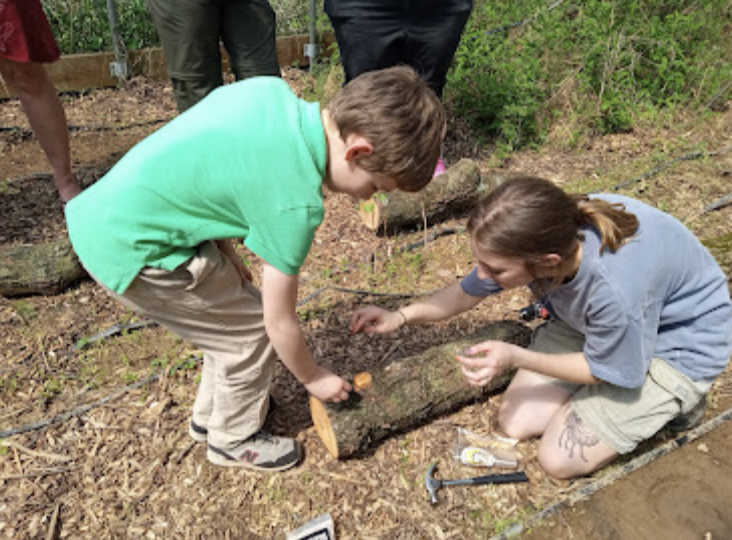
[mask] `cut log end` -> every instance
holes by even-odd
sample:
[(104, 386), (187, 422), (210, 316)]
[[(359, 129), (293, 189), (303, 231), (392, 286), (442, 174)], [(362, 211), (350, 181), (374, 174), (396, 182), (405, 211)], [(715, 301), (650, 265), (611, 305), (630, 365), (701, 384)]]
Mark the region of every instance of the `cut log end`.
[[(311, 395), (310, 400), (311, 417), (317, 433), (329, 452), (334, 458), (338, 459), (340, 454), (339, 449), (338, 438), (329, 413), (327, 405), (317, 398)], [(373, 376), (368, 372), (361, 372), (354, 375), (353, 386), (353, 391), (350, 395), (348, 401), (340, 404), (330, 405), (331, 408), (349, 407), (350, 403), (357, 403), (361, 398), (359, 393), (369, 388), (373, 382)]]
[(382, 217), (382, 211), (381, 204), (378, 198), (376, 196), (366, 201), (362, 201), (358, 206), (358, 213), (362, 223), (371, 231), (375, 231), (379, 228)]
[(318, 435), (328, 451), (334, 458), (338, 459), (339, 455), (337, 438), (327, 411), (324, 404), (316, 397), (310, 395), (310, 403), (311, 417)]
[(426, 188), (417, 193), (394, 192), (378, 194), (359, 205), (360, 218), (367, 228), (380, 234), (423, 227), (425, 223), (431, 224), (452, 214), (462, 212), (476, 200), (482, 191), (480, 170), (474, 160), (462, 159), (429, 183)]

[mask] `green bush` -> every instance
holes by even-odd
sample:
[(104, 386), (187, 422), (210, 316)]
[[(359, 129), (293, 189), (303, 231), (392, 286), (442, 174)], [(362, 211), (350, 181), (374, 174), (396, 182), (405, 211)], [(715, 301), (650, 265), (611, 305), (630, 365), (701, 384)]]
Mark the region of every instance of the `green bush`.
[[(66, 54), (97, 52), (113, 50), (106, 0), (41, 0), (61, 51)], [(159, 46), (159, 40), (146, 5), (146, 0), (115, 0), (119, 28), (123, 43), (129, 51), (148, 47)], [(288, 35), (308, 32), (310, 0), (271, 0), (271, 4), (277, 15), (277, 35)], [(321, 2), (318, 2), (318, 25), (322, 28), (323, 20)]]
[[(728, 53), (732, 44), (729, 28), (732, 23), (732, 6), (728, 0), (588, 0), (571, 4), (564, 2), (549, 10), (544, 0), (527, 0), (520, 2), (478, 0), (459, 49), (449, 79), (448, 94), (454, 103), (457, 114), (465, 116), (480, 132), (492, 135), (499, 134), (502, 144), (509, 149), (540, 143), (555, 117), (571, 114), (578, 118), (589, 133), (610, 133), (631, 129), (640, 114), (659, 107), (696, 106), (716, 94), (730, 78), (732, 63)], [(495, 32), (489, 31), (527, 19), (527, 24)]]
[[(62, 53), (69, 54), (112, 51), (113, 47), (106, 0), (42, 0), (46, 14)], [(115, 0), (118, 24), (122, 40), (128, 50), (132, 50), (159, 45), (159, 40), (148, 11), (145, 0)]]

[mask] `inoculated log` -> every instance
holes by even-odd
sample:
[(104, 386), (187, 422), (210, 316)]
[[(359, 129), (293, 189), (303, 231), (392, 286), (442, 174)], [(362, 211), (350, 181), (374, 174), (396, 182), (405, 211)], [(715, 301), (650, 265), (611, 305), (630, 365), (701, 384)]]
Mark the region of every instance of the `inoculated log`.
[(343, 404), (326, 404), (311, 396), (311, 416), (317, 432), (330, 454), (337, 458), (347, 458), (358, 454), (391, 435), (415, 428), (439, 416), (458, 409), (504, 387), (512, 376), (513, 372), (506, 372), (484, 387), (478, 388), (468, 385), (454, 357), (470, 345), (489, 340), (498, 340), (527, 347), (532, 333), (529, 327), (517, 322), (504, 321), (491, 324), (482, 330), (455, 341), (431, 348), (418, 355), (406, 357), (370, 374), (369, 384), (354, 379), (355, 386), (361, 388), (351, 394), (351, 398)]
[(60, 240), (55, 242), (44, 244), (13, 246), (4, 247), (0, 248), (0, 295), (8, 297), (35, 294), (58, 294), (74, 283), (87, 275), (68, 240)]
[(482, 176), (476, 163), (469, 159), (462, 159), (443, 174), (431, 181), (426, 188), (417, 193), (395, 192), (378, 194), (368, 201), (362, 203), (359, 208), (361, 220), (369, 229), (384, 234), (393, 234), (399, 231), (409, 230), (432, 225), (450, 217), (456, 217), (473, 207), (480, 198), (506, 180), (507, 176), (498, 173)]

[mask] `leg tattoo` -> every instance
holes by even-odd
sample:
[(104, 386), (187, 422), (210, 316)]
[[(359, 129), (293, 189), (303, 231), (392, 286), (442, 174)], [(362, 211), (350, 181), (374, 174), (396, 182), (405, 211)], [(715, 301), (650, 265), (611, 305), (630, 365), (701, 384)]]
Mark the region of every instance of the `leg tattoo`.
[(588, 429), (577, 414), (573, 411), (570, 411), (565, 420), (565, 426), (559, 438), (559, 446), (564, 448), (568, 451), (570, 459), (574, 457), (575, 448), (579, 447), (579, 455), (583, 461), (588, 462), (584, 455), (584, 448), (594, 446), (598, 444), (600, 440), (593, 432)]

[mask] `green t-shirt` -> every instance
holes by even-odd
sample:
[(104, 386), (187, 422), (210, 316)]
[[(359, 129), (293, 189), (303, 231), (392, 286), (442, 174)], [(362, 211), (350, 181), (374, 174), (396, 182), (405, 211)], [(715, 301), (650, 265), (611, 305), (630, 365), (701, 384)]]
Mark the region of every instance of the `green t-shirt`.
[(82, 263), (101, 283), (122, 294), (144, 266), (173, 270), (193, 256), (198, 245), (207, 240), (242, 237), (250, 250), (284, 273), (296, 275), (305, 260), (317, 229), (324, 217), (322, 182), (326, 170), (327, 148), (319, 105), (298, 99), (284, 80), (272, 77), (257, 77), (219, 88), (199, 103), (135, 146), (108, 174), (69, 203), (66, 212), (70, 239)]

